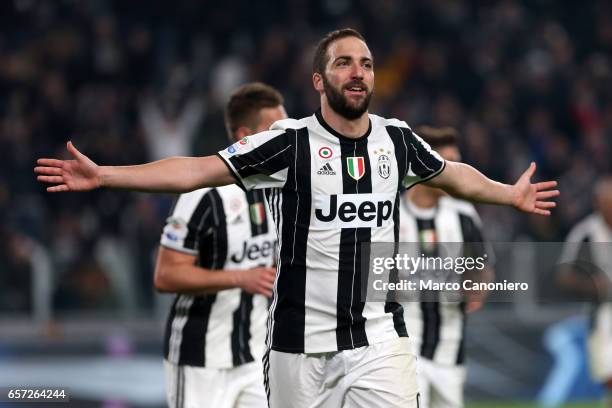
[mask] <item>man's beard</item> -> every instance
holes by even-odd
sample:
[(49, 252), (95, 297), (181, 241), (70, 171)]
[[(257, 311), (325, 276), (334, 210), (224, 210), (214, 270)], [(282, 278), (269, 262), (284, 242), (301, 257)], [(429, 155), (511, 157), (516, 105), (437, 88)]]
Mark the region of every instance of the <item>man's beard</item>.
[[(362, 116), (368, 109), (371, 97), (373, 93), (372, 90), (368, 92), (364, 83), (357, 81), (351, 83), (344, 87), (339, 91), (327, 81), (326, 75), (322, 75), (325, 94), (329, 104), (332, 109), (341, 116), (349, 120), (354, 120)], [(353, 86), (359, 86), (366, 90), (366, 95), (359, 105), (355, 106), (349, 104), (348, 98), (344, 96), (343, 91), (347, 87), (351, 87)]]

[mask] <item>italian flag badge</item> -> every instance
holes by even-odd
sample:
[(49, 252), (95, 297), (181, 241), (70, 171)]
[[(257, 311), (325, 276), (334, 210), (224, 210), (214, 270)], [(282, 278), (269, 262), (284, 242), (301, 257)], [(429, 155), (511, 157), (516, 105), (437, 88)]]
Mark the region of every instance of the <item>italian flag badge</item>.
[(358, 180), (362, 178), (365, 173), (365, 161), (363, 157), (347, 157), (347, 170), (349, 174), (353, 179)]
[(265, 211), (264, 204), (260, 202), (260, 203), (251, 204), (250, 207), (250, 215), (252, 223), (256, 225), (262, 225), (265, 219)]

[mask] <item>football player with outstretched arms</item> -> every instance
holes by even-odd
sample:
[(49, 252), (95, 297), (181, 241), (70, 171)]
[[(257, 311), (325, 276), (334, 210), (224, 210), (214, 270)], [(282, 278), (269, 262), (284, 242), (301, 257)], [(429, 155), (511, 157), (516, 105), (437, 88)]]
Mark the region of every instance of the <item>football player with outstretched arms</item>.
[(397, 210), (401, 190), (422, 182), (441, 189), (456, 197), (478, 202), (511, 206), (529, 213), (548, 215), (555, 204), (551, 199), (559, 194), (554, 181), (531, 183), (536, 167), (533, 162), (513, 185), (492, 181), (469, 165), (444, 160), (402, 121), (370, 114), (367, 109), (374, 90), (374, 59), (364, 39), (356, 30), (342, 29), (327, 34), (317, 45), (313, 61), (312, 83), (320, 98), (320, 109), (311, 116), (299, 120), (289, 119), (276, 122), (269, 130), (249, 137), (246, 143), (236, 143), (214, 156), (194, 158), (176, 157), (136, 166), (98, 166), (68, 142), (71, 160), (40, 159), (35, 170), (40, 181), (52, 184), (50, 192), (84, 191), (102, 187), (154, 192), (181, 192), (236, 183), (246, 190), (264, 189), (277, 230), (279, 242), (277, 271), (268, 321), (267, 351), (264, 357), (264, 380), (270, 407), (353, 406), (416, 407), (418, 403), (415, 358), (409, 343), (401, 305), (393, 301), (371, 302), (361, 298), (362, 257), (362, 243), (398, 241), (399, 214)]

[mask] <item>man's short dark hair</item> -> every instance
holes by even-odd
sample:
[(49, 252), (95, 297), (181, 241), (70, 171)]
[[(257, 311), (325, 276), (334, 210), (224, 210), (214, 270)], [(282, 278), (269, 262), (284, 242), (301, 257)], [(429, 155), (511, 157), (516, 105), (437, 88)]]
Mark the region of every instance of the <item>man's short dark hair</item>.
[(436, 128), (429, 126), (421, 126), (416, 129), (416, 134), (419, 136), (434, 149), (449, 146), (457, 146), (458, 142), (458, 134), (457, 130), (451, 127), (446, 127)]
[(284, 100), (280, 92), (270, 86), (260, 82), (253, 82), (241, 86), (233, 92), (225, 109), (225, 123), (228, 134), (233, 138), (237, 130), (242, 126), (246, 126), (253, 130), (257, 127), (259, 118), (258, 115), (260, 110), (266, 108), (274, 108), (284, 104)]
[(345, 28), (330, 32), (317, 44), (313, 59), (313, 73), (323, 74), (328, 60), (327, 52), (330, 45), (336, 41), (348, 37), (355, 37), (365, 42), (364, 38), (357, 30), (350, 28)]

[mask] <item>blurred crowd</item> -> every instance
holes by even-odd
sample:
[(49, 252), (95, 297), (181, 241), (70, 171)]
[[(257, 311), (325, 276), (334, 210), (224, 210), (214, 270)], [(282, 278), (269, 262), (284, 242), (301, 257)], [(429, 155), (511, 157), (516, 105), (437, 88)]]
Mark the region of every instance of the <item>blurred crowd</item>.
[(532, 160), (538, 162), (538, 179), (558, 179), (563, 194), (551, 218), (527, 217), (505, 208), (481, 206), (487, 236), (494, 241), (532, 240), (561, 241), (573, 223), (591, 211), (591, 188), (598, 175), (612, 170), (612, 5), (606, 0), (578, 2), (500, 0), (484, 2), (462, 0), (382, 1), (352, 0), (223, 1), (13, 0), (0, 3), (0, 245), (0, 312), (29, 312), (32, 301), (32, 248), (44, 247), (53, 273), (52, 302), (57, 313), (85, 310), (147, 312), (151, 310), (153, 261), (161, 229), (174, 197), (102, 190), (90, 193), (51, 195), (36, 180), (32, 171), (37, 157), (66, 157), (65, 143), (68, 139), (99, 164), (136, 164), (173, 155), (210, 154), (227, 145), (221, 109), (233, 88), (252, 79), (267, 82), (282, 91), (290, 117), (309, 116), (318, 106), (318, 97), (311, 85), (311, 58), (315, 42), (327, 31), (349, 25), (363, 32), (375, 57), (376, 87), (371, 113), (399, 118), (413, 125), (455, 126), (461, 132), (463, 159), (491, 177), (512, 183)]

